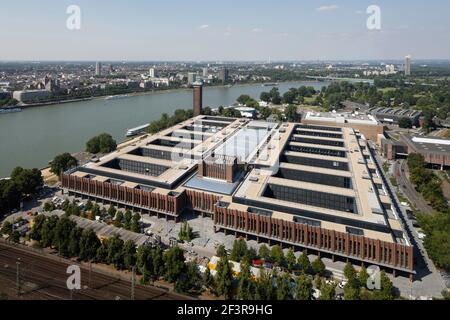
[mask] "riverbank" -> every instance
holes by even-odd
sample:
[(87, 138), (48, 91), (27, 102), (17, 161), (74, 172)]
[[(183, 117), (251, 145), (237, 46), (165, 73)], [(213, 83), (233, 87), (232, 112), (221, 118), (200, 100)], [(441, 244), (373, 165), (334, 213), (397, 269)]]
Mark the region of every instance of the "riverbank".
[[(64, 100), (53, 101), (29, 104), (19, 104), (18, 106), (24, 109), (36, 107), (48, 106), (72, 103), (77, 102), (89, 101), (96, 100), (104, 100), (110, 97), (116, 97), (123, 96), (123, 99), (134, 97), (168, 93), (179, 92), (188, 92), (193, 89), (186, 87), (180, 87), (182, 88), (161, 89), (157, 90), (151, 89), (153, 90), (139, 92), (121, 93), (89, 97), (76, 99)], [(224, 89), (231, 88), (235, 87), (239, 88), (252, 87), (256, 85), (260, 85), (266, 88), (278, 87), (280, 85), (287, 83), (295, 83), (295, 82), (307, 84), (309, 82), (316, 83), (310, 79), (308, 80), (300, 80), (278, 81), (274, 84), (273, 82), (258, 82), (250, 83), (234, 84), (230, 87), (230, 85), (205, 85), (204, 89), (211, 88)]]
[(23, 109), (37, 107), (55, 105), (64, 104), (77, 102), (90, 101), (94, 99), (95, 98), (90, 97), (88, 98), (73, 99), (67, 100), (63, 100), (44, 102), (40, 103), (28, 104), (18, 104), (18, 107), (20, 107)]
[[(28, 108), (21, 112), (4, 114), (0, 116), (0, 136), (5, 137), (0, 144), (0, 177), (8, 176), (15, 167), (20, 166), (26, 168), (45, 168), (55, 156), (66, 152), (75, 153), (84, 150), (86, 142), (92, 137), (105, 132), (111, 134), (116, 141), (126, 142), (125, 136), (128, 129), (160, 119), (162, 113), (171, 114), (178, 109), (192, 109), (192, 91), (185, 89), (165, 90), (141, 93), (122, 99), (112, 99), (98, 98), (87, 101), (82, 101), (49, 106), (41, 106), (37, 108)], [(221, 86), (206, 87), (204, 93), (203, 106), (209, 106), (213, 109), (234, 104), (240, 95), (247, 94), (255, 99), (259, 99), (261, 92), (270, 91), (271, 87), (264, 87), (260, 84), (242, 84), (231, 87)], [(311, 86), (318, 90), (329, 83), (317, 82), (280, 82), (278, 86), (281, 94), (293, 87)]]

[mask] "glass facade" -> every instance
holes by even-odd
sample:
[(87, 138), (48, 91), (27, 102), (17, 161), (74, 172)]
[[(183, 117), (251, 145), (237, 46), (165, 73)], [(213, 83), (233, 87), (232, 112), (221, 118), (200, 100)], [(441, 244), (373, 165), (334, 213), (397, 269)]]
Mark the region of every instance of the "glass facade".
[(268, 184), (263, 194), (264, 197), (273, 198), (279, 200), (324, 208), (340, 211), (353, 213), (357, 213), (355, 199), (353, 198), (340, 195), (327, 193), (311, 190), (302, 189), (273, 184)]
[(342, 134), (328, 132), (310, 131), (306, 131), (297, 129), (297, 134), (305, 136), (310, 136), (321, 137), (332, 138), (341, 139), (343, 138)]
[(313, 172), (298, 170), (284, 168), (280, 168), (280, 169), (276, 177), (293, 180), (314, 183), (318, 184), (338, 187), (343, 188), (352, 189), (352, 183), (350, 178), (340, 176), (325, 174), (317, 172)]
[(329, 156), (337, 157), (346, 158), (346, 152), (344, 151), (333, 150), (321, 148), (310, 147), (302, 146), (290, 145), (286, 148), (290, 151), (296, 152), (313, 154)]
[(341, 128), (333, 127), (328, 127), (313, 125), (299, 125), (295, 128), (300, 129), (309, 129), (314, 130), (329, 131), (338, 132), (342, 132), (342, 130)]
[(343, 141), (322, 140), (320, 139), (313, 139), (305, 137), (300, 137), (296, 136), (298, 137), (293, 137), (292, 136), (291, 141), (302, 143), (312, 144), (329, 146), (344, 147), (345, 145)]
[(105, 167), (130, 172), (136, 173), (149, 176), (158, 176), (160, 175), (169, 169), (169, 167), (159, 165), (155, 164), (141, 162), (124, 159), (115, 159), (103, 165)]
[(168, 140), (164, 139), (156, 139), (149, 144), (154, 145), (170, 147), (174, 147), (186, 149), (193, 149), (198, 143), (193, 142), (187, 143), (189, 142), (184, 142)]
[(286, 155), (282, 157), (281, 161), (289, 163), (302, 165), (307, 166), (317, 167), (331, 169), (345, 171), (349, 171), (349, 168), (348, 163), (344, 162), (339, 162), (321, 159), (316, 159), (304, 157), (300, 157), (291, 155)]

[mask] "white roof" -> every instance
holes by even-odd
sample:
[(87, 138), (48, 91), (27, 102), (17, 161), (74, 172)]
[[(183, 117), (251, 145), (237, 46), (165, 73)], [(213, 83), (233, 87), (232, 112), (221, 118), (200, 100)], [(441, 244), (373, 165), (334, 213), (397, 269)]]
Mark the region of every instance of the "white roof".
[(450, 145), (450, 138), (449, 140), (441, 139), (425, 138), (417, 137), (413, 137), (412, 140), (413, 142), (420, 143), (436, 144), (449, 145)]

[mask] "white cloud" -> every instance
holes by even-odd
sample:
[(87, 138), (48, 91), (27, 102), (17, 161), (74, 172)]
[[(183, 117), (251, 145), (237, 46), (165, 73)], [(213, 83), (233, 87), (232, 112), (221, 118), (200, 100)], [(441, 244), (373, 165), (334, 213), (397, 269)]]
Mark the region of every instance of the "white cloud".
[(261, 32), (264, 30), (261, 28), (254, 28), (253, 27), (252, 32), (257, 33)]
[(360, 14), (364, 14), (364, 11), (360, 10), (355, 11), (355, 14), (362, 15)]
[(325, 5), (327, 6), (323, 6), (316, 8), (316, 11), (320, 12), (329, 11), (333, 11), (338, 9), (340, 7), (336, 5)]
[(209, 25), (208, 24), (204, 24), (204, 25), (199, 26), (199, 29), (205, 29), (209, 28)]

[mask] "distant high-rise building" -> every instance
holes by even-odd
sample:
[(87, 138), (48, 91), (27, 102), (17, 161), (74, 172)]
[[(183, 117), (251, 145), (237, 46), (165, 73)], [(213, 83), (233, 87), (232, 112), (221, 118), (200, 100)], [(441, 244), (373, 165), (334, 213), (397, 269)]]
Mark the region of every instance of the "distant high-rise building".
[(218, 77), (220, 82), (224, 83), (228, 82), (229, 72), (227, 68), (225, 67), (219, 70), (219, 75)]
[(202, 75), (203, 77), (207, 77), (208, 75), (208, 68), (206, 67), (205, 66), (202, 70)]
[(95, 75), (97, 76), (101, 76), (102, 66), (101, 62), (97, 62), (96, 64), (95, 71)]
[(405, 58), (405, 67), (404, 72), (405, 70), (405, 76), (410, 76), (411, 74), (411, 56), (409, 55), (408, 54)]
[(151, 78), (155, 78), (155, 69), (154, 68), (150, 68), (149, 71), (149, 75)]
[(202, 109), (203, 87), (203, 83), (199, 81), (193, 83), (193, 113), (194, 117), (202, 114)]
[(196, 74), (192, 72), (189, 72), (188, 75), (188, 85), (193, 85), (196, 80)]

